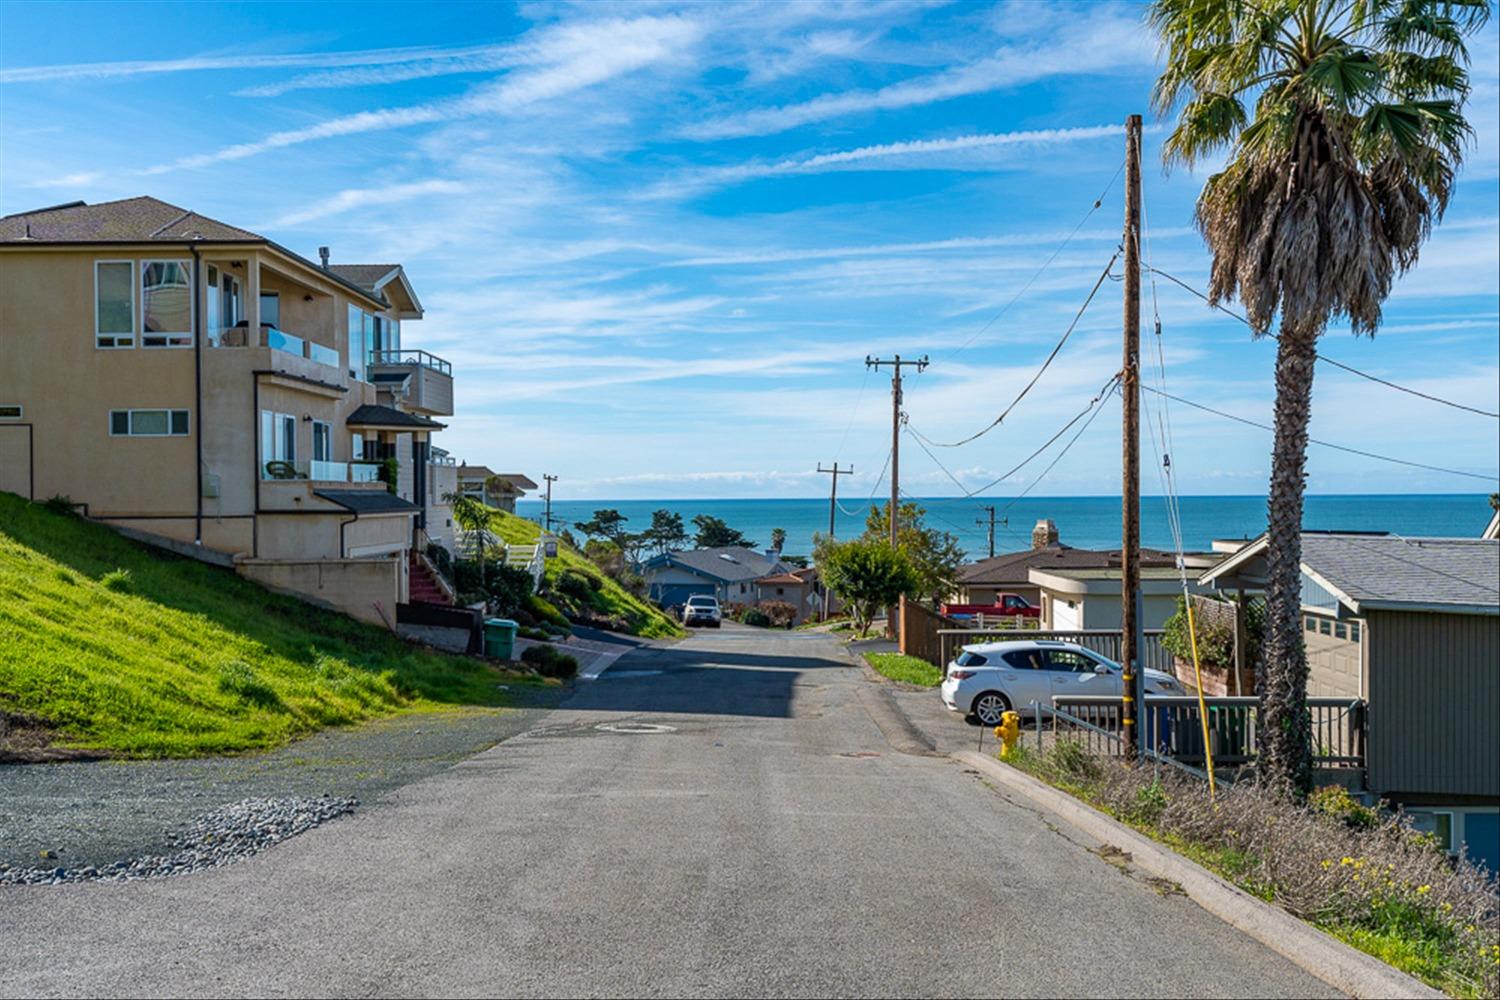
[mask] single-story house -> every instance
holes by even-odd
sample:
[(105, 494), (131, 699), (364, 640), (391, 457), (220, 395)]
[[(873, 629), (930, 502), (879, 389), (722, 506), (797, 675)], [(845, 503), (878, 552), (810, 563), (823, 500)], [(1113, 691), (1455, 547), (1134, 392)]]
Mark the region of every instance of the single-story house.
[(774, 601), (792, 604), (798, 610), (793, 624), (798, 624), (821, 616), (825, 597), (816, 568), (800, 568), (771, 574), (757, 579), (755, 583), (757, 604)]
[[(1311, 696), (1362, 698), (1367, 705), (1366, 790), (1408, 811), (1453, 851), (1466, 842), (1471, 855), (1500, 870), (1500, 620), (1500, 539), (1416, 538), (1374, 533), (1305, 532), (1302, 537), (1302, 618)], [(1200, 576), (1201, 584), (1222, 589), (1264, 590), (1267, 581), (1266, 540), (1263, 535)]]
[[(1077, 569), (1030, 569), (1030, 582), (1040, 592), (1041, 628), (1049, 630), (1120, 630), (1122, 622), (1122, 596), (1121, 571), (1117, 560), (1113, 566)], [(1175, 611), (1177, 602), (1182, 593), (1182, 578), (1175, 566), (1143, 565), (1140, 571), (1141, 629), (1159, 629)], [(1195, 579), (1199, 569), (1188, 570), (1188, 589), (1193, 595), (1210, 592)]]
[[(1057, 527), (1051, 520), (1042, 519), (1033, 528), (1031, 549), (1001, 554), (960, 567), (954, 604), (994, 604), (1001, 593), (1015, 593), (1034, 605), (1042, 605), (1042, 588), (1030, 577), (1033, 569), (1048, 572), (1115, 568), (1117, 581), (1121, 557), (1118, 549), (1098, 550), (1076, 548), (1060, 543)], [(1175, 554), (1155, 549), (1141, 549), (1141, 567), (1176, 567)]]
[(462, 464), (457, 469), (458, 491), (464, 495), (480, 499), (492, 506), (509, 513), (514, 513), (516, 500), (524, 496), (528, 490), (538, 489), (538, 484), (526, 475), (517, 473), (497, 473), (485, 466)]
[(714, 594), (722, 605), (756, 603), (758, 599), (758, 580), (790, 570), (773, 552), (761, 552), (738, 545), (682, 551), (671, 551), (654, 556), (643, 564), (641, 571), (648, 585), (648, 597), (664, 607), (683, 604), (694, 594)]

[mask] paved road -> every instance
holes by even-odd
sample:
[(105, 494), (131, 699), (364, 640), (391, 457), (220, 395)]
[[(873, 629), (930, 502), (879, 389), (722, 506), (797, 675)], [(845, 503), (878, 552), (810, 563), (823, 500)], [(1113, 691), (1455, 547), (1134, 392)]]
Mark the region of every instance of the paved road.
[(947, 758), (897, 753), (864, 705), (875, 690), (826, 637), (724, 628), (670, 648), (635, 650), (527, 733), (262, 855), (225, 869), (145, 884), (0, 888), (0, 993), (11, 995), (118, 994), (407, 995), (713, 995), (1326, 996), (1327, 987), (1195, 907), (1098, 858), (1084, 839), (996, 792)]

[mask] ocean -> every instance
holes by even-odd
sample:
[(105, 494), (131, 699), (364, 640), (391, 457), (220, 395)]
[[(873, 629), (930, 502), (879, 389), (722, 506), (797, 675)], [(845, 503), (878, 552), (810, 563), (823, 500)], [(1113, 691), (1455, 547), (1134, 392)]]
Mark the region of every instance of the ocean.
[[(692, 517), (701, 513), (721, 518), (763, 548), (768, 547), (772, 528), (787, 530), (786, 553), (803, 555), (811, 551), (813, 533), (828, 530), (829, 504), (827, 498), (787, 499), (553, 500), (553, 517), (568, 526), (589, 519), (595, 509), (614, 508), (627, 517), (627, 528), (638, 532), (649, 527), (652, 511), (663, 508), (681, 514), (690, 534)], [(1404, 535), (1479, 537), (1492, 513), (1485, 494), (1323, 495), (1306, 497), (1304, 524), (1307, 529), (1381, 531)], [(1038, 519), (1051, 518), (1063, 543), (1082, 548), (1111, 548), (1120, 545), (1121, 502), (1118, 497), (1026, 497), (1014, 502), (994, 498), (1004, 522), (997, 522), (995, 543), (997, 553), (1029, 547), (1031, 529)], [(1252, 496), (1186, 496), (1180, 500), (1184, 543), (1189, 550), (1207, 550), (1214, 539), (1253, 538), (1266, 528), (1265, 498)], [(974, 522), (987, 517), (976, 500), (941, 497), (921, 500), (931, 524), (956, 535), (971, 560), (987, 555), (987, 528)], [(1150, 496), (1142, 498), (1141, 533), (1144, 546), (1165, 549), (1173, 546), (1163, 498)], [(868, 509), (858, 500), (839, 501), (852, 514), (839, 511), (835, 525), (836, 537), (850, 538), (862, 533)], [(518, 513), (540, 521), (544, 508), (543, 501), (528, 499), (518, 503)]]

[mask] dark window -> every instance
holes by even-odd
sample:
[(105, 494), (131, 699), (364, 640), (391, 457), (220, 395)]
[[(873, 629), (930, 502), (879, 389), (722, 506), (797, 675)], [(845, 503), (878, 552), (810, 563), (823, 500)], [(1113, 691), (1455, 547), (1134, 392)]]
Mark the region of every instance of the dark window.
[(1006, 653), (1003, 658), (1009, 667), (1016, 669), (1033, 669), (1038, 670), (1045, 669), (1042, 652), (1038, 650), (1025, 650)]
[(987, 664), (987, 659), (984, 655), (966, 650), (962, 652), (957, 659), (957, 665), (961, 667), (978, 666), (982, 666)]
[(170, 412), (171, 427), (170, 433), (174, 435), (188, 435), (188, 410), (174, 410)]
[(122, 435), (128, 435), (130, 430), (129, 425), (129, 411), (123, 410), (116, 410), (110, 412), (111, 430), (111, 434)]
[(1048, 670), (1063, 672), (1088, 673), (1094, 671), (1096, 663), (1093, 659), (1081, 653), (1071, 650), (1051, 650), (1047, 651)]

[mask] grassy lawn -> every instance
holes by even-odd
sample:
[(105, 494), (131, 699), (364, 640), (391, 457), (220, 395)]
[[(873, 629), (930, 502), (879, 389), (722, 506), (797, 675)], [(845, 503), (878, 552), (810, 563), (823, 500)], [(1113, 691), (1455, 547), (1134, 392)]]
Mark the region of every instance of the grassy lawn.
[[(621, 617), (630, 625), (630, 633), (649, 638), (677, 637), (684, 634), (680, 626), (658, 608), (628, 592), (579, 552), (559, 541), (557, 558), (547, 560), (543, 589), (551, 589), (563, 572), (571, 570), (589, 577), (595, 585), (588, 598), (589, 607), (598, 614)], [(530, 545), (539, 543), (541, 526), (528, 519), (496, 510), (492, 531), (505, 543), (517, 545)]]
[(893, 680), (925, 687), (935, 687), (940, 685), (943, 679), (941, 670), (924, 660), (899, 653), (881, 652), (865, 652), (863, 657), (879, 673)]
[(0, 492), (0, 713), (40, 722), (53, 730), (53, 743), (128, 757), (182, 757), (268, 748), (317, 729), (400, 712), (461, 705), (499, 706), (505, 703), (497, 684), (543, 683), (530, 675), (514, 675), (477, 660), (417, 649), (382, 629), (269, 592), (233, 572), (138, 545), (104, 528)]

